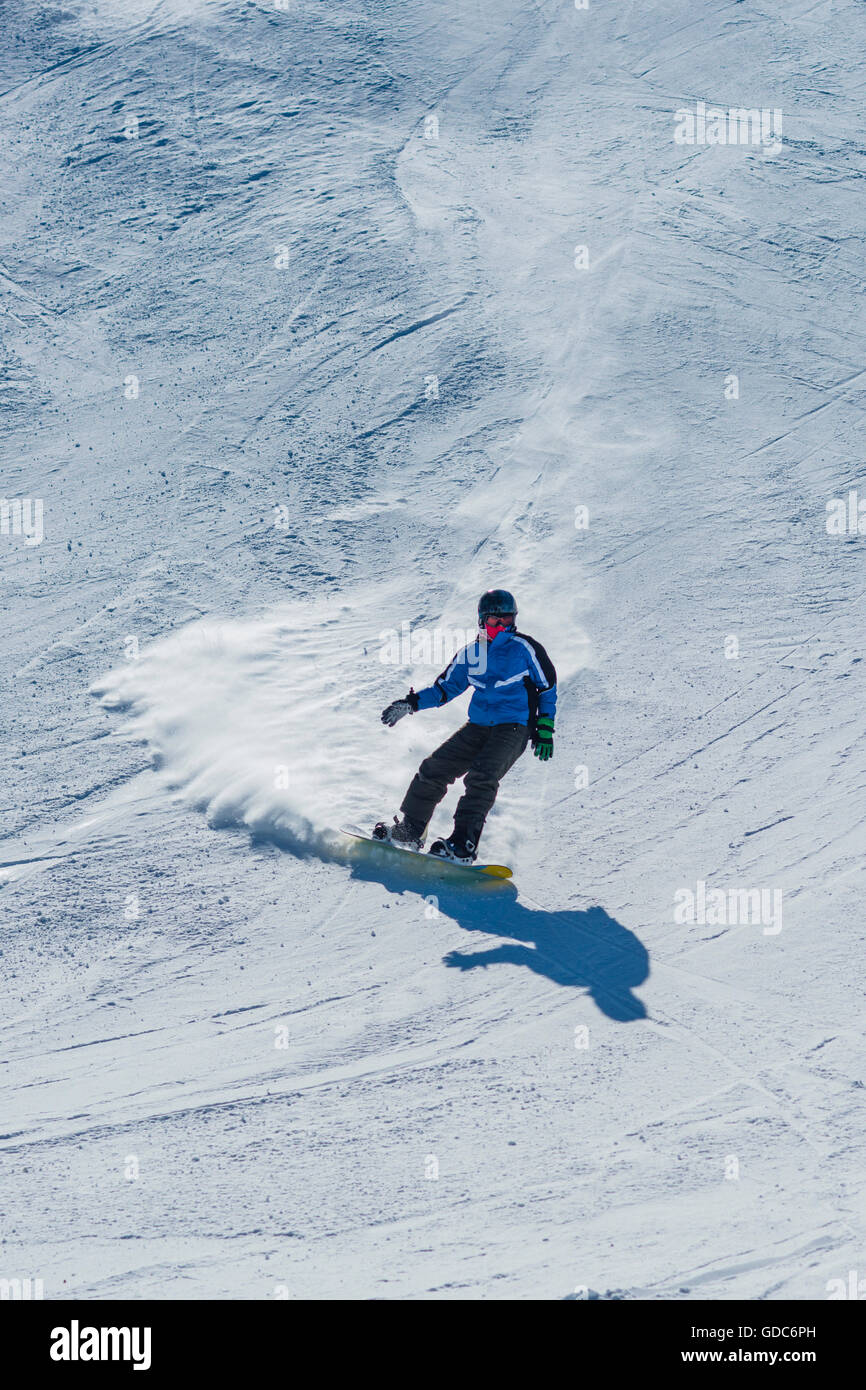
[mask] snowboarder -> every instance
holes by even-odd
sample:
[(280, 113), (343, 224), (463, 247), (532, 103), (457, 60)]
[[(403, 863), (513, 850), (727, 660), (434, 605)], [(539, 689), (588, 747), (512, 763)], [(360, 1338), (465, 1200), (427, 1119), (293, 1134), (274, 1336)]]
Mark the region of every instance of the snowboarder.
[(401, 804), (402, 820), (395, 816), (393, 826), (379, 821), (372, 836), (415, 851), (423, 848), (429, 820), (453, 780), (465, 776), (464, 791), (456, 808), (452, 833), (448, 839), (434, 841), (429, 853), (464, 865), (474, 862), (485, 820), (495, 801), (500, 781), (531, 741), (535, 756), (545, 762), (552, 757), (556, 693), (556, 672), (544, 648), (535, 639), (516, 631), (517, 606), (512, 593), (499, 589), (485, 591), (478, 604), (479, 635), (476, 641), (463, 648), (431, 686), (390, 703), (380, 717), (391, 728), (405, 715), (444, 704), (473, 686), (467, 722), (422, 762)]

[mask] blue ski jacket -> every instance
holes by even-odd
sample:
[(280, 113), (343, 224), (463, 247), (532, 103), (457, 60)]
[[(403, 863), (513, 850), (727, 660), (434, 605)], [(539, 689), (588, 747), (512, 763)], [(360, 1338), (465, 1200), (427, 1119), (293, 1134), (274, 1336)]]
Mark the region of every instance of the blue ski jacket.
[(527, 724), (534, 735), (537, 715), (554, 717), (556, 708), (556, 671), (544, 648), (534, 639), (513, 629), (506, 629), (496, 635), (492, 642), (481, 636), (459, 651), (433, 684), (417, 693), (417, 709), (426, 709), (444, 704), (471, 687), (473, 692), (468, 711), (469, 722), (484, 726), (511, 723)]

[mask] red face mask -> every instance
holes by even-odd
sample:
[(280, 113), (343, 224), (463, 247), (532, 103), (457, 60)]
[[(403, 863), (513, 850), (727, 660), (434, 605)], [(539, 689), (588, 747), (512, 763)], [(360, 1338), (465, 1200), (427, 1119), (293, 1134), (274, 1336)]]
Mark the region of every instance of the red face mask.
[(509, 617), (502, 617), (484, 621), (484, 627), (488, 640), (492, 642), (499, 633), (506, 630), (512, 626), (513, 620)]

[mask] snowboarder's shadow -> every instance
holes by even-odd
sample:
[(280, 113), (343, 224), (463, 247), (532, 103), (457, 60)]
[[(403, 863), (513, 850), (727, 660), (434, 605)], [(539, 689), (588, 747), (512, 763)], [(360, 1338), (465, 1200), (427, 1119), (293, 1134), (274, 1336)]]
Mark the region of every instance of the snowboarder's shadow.
[(512, 944), (503, 944), (478, 952), (451, 951), (443, 960), (448, 967), (467, 971), (501, 965), (523, 966), (561, 986), (588, 990), (599, 1010), (615, 1021), (631, 1022), (648, 1016), (645, 1005), (633, 992), (649, 975), (649, 954), (637, 936), (597, 905), (584, 910), (547, 911), (522, 905), (515, 887), (509, 883), (454, 885), (426, 876), (424, 884), (379, 865), (355, 863), (352, 868), (353, 876), (375, 880), (396, 891), (409, 891), (426, 896), (437, 911), (455, 920), (463, 929), (511, 939)]

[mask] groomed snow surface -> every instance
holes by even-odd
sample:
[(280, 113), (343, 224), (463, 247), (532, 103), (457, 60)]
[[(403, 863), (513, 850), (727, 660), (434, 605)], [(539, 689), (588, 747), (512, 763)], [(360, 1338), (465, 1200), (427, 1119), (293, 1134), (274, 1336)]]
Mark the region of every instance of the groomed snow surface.
[[(864, 466), (863, 7), (852, 0), (572, 5), (571, 0), (224, 0), (66, 0), (9, 13), (0, 80), (5, 532), (0, 537), (4, 641), (1, 1278), (42, 1278), (46, 1298), (827, 1298), (830, 1281), (866, 1276), (864, 1185), (864, 534), (828, 531), (827, 503), (866, 490)], [(560, 671), (560, 707), (553, 763), (526, 756), (506, 780), (482, 850), (515, 868), (512, 885), (476, 888), (342, 841), (338, 826), (393, 813), (418, 759), (464, 720), (466, 702), (382, 727), (380, 708), (441, 669), (486, 586), (517, 592), (521, 626), (545, 644)], [(676, 111), (701, 104), (782, 113), (781, 145), (678, 143)], [(14, 499), (42, 500), (42, 536), (16, 534)]]

